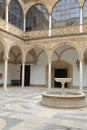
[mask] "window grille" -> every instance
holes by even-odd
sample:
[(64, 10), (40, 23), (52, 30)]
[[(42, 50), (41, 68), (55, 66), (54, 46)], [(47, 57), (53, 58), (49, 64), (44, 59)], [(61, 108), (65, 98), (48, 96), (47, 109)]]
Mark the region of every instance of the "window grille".
[(5, 9), (6, 7), (5, 0), (0, 0), (0, 18), (5, 19)]
[(83, 8), (83, 24), (86, 24), (87, 22), (87, 0), (85, 0), (85, 2)]
[(77, 0), (61, 0), (58, 2), (57, 3), (54, 7), (52, 13), (52, 27), (61, 27), (66, 26), (79, 25), (80, 23), (80, 8), (78, 2), (77, 4)]
[(9, 23), (13, 24), (13, 25), (18, 27), (19, 28), (23, 30), (23, 14), (22, 9), (20, 5), (17, 0), (11, 0), (10, 4), (9, 5)]
[(26, 31), (28, 31), (35, 30), (33, 31), (37, 30), (48, 29), (49, 25), (49, 17), (48, 12), (45, 6), (41, 5), (36, 5), (32, 7), (31, 6), (31, 10), (30, 8), (28, 12), (27, 11), (26, 22)]

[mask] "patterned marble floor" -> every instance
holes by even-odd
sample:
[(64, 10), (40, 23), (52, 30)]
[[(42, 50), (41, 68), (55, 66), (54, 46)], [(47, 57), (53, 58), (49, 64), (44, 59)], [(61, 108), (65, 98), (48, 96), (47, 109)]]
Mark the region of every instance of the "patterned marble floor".
[(19, 87), (9, 87), (7, 91), (4, 91), (3, 88), (0, 88), (0, 130), (87, 130), (87, 107), (75, 109), (64, 109), (52, 108), (44, 106), (40, 104), (41, 98), (41, 92), (42, 94), (45, 90), (45, 88), (35, 87), (27, 87), (23, 88)]

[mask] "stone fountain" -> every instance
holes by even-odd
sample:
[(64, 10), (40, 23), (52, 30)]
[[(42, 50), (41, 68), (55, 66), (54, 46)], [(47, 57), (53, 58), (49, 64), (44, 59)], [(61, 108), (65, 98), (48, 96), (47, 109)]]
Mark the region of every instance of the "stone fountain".
[(44, 105), (51, 107), (66, 108), (75, 108), (82, 107), (86, 106), (86, 95), (83, 93), (67, 89), (64, 88), (64, 84), (67, 82), (71, 82), (72, 79), (70, 78), (55, 78), (56, 83), (57, 82), (61, 82), (62, 86), (62, 88), (60, 89), (54, 89), (48, 90), (48, 91), (43, 93), (42, 95), (42, 99), (41, 103)]

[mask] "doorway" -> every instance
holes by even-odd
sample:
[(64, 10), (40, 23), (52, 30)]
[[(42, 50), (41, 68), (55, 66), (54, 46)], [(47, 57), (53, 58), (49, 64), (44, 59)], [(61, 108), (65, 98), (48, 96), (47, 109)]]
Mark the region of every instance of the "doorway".
[[(54, 72), (55, 76), (55, 78), (67, 78), (67, 69), (65, 68), (61, 69), (57, 69), (53, 70), (56, 72)], [(56, 80), (54, 84), (55, 86), (56, 87), (61, 88), (61, 86), (62, 86), (60, 82), (56, 82)], [(67, 83), (65, 83), (65, 88), (67, 88)]]
[[(25, 65), (25, 71), (24, 82), (24, 86), (30, 86), (30, 65)], [(20, 75), (20, 81), (22, 84), (22, 64), (21, 66), (20, 70), (21, 68)]]

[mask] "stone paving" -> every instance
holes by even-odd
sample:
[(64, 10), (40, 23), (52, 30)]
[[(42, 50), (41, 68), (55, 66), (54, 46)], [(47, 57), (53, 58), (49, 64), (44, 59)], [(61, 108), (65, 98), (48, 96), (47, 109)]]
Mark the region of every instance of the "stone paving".
[(68, 109), (52, 108), (44, 106), (40, 104), (41, 98), (41, 93), (43, 93), (46, 89), (42, 87), (43, 88), (37, 87), (27, 87), (23, 88), (19, 87), (8, 87), (8, 90), (6, 91), (3, 90), (3, 88), (0, 88), (0, 130), (87, 130), (87, 107), (74, 109)]

